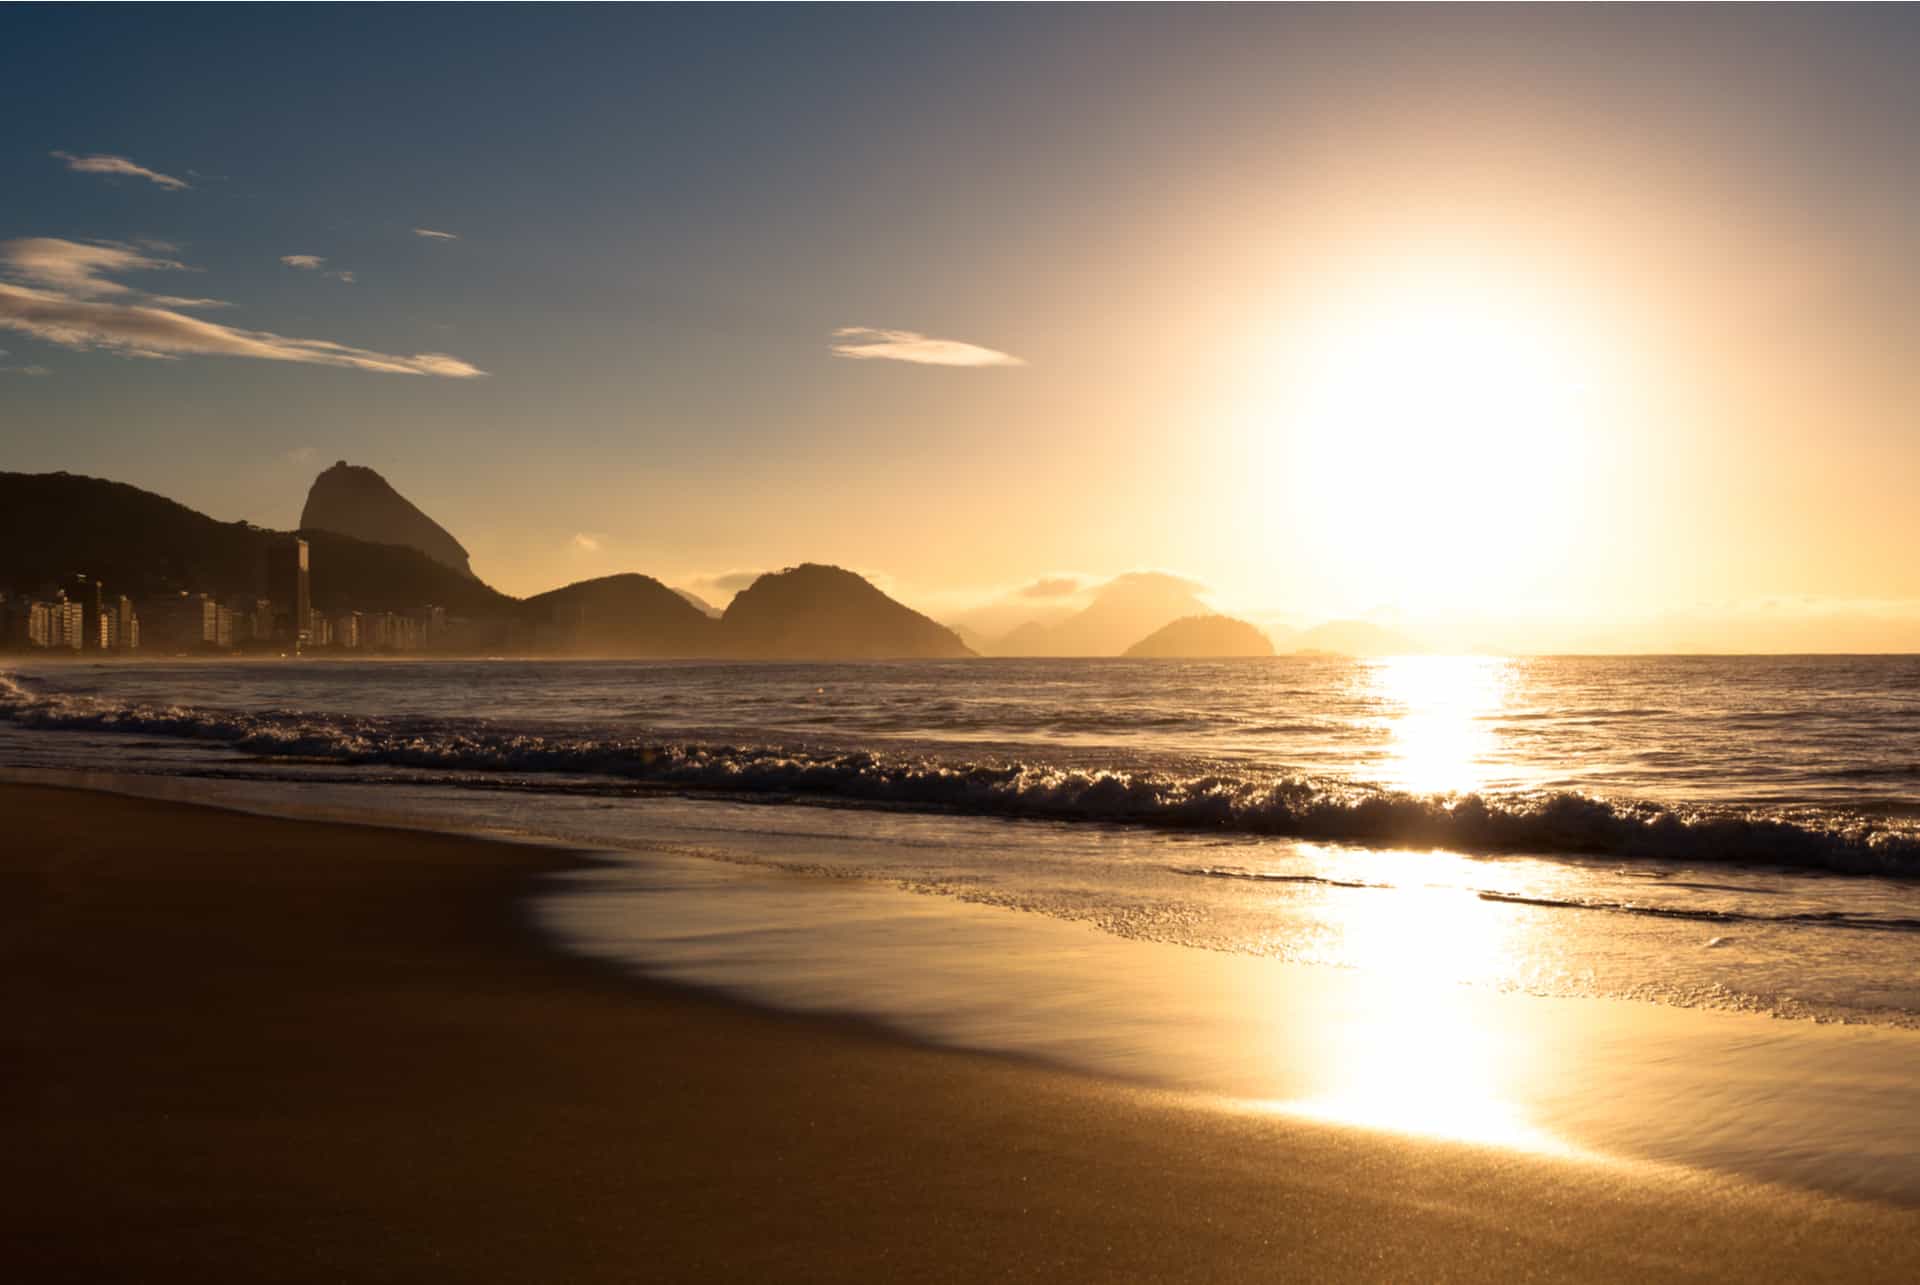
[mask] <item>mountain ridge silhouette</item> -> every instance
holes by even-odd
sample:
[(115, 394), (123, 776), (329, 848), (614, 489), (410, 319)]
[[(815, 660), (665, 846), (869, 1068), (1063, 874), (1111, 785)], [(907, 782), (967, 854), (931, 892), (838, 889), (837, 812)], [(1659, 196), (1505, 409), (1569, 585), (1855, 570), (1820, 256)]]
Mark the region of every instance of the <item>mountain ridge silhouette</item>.
[[(430, 605), (535, 631), (545, 626), (552, 650), (567, 654), (665, 658), (854, 659), (951, 657), (975, 654), (951, 631), (896, 601), (852, 571), (813, 562), (760, 576), (717, 620), (654, 577), (630, 572), (571, 583), (520, 600), (410, 545), (372, 542), (326, 529), (302, 528), (310, 547), (312, 600), (316, 610), (399, 610)], [(263, 555), (272, 542), (289, 534), (240, 522), (222, 522), (167, 497), (124, 483), (62, 472), (39, 474), (0, 472), (0, 588), (32, 594), (47, 591), (82, 573), (102, 581), (109, 592), (140, 600), (185, 590), (225, 598), (259, 593)]]
[(476, 578), (466, 549), (442, 526), (404, 496), (376, 470), (341, 460), (315, 477), (303, 507), (299, 525), (302, 530), (325, 530), (373, 543), (410, 547), (469, 577)]

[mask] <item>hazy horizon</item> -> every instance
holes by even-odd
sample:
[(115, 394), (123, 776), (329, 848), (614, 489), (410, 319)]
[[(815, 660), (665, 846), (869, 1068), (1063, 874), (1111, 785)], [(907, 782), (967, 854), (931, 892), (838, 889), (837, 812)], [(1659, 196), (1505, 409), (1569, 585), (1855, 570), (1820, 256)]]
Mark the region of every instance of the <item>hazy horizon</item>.
[(846, 566), (942, 622), (1070, 605), (1113, 576), (1158, 569), (1200, 584), (1210, 606), (1265, 626), (1366, 619), (1448, 651), (1912, 651), (1920, 641), (1920, 506), (1912, 504), (1916, 169), (1908, 142), (1920, 124), (1911, 11), (1201, 9), (1144, 10), (462, 12), (457, 40), (427, 11), (383, 13), (379, 32), (251, 10), (213, 27), (198, 12), (14, 10), (0, 91), (8, 145), (0, 150), (0, 401), (10, 470), (90, 473), (162, 493), (218, 518), (291, 528), (314, 475), (338, 458), (373, 467), (466, 545), (478, 576), (513, 595), (630, 570), (723, 602), (743, 576), (811, 560)]

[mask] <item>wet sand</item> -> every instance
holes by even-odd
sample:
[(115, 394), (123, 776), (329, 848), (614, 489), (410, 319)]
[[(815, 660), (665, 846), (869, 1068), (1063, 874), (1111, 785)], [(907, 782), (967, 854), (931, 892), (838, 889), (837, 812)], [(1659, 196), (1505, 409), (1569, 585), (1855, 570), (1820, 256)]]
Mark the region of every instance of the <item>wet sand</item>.
[(875, 1279), (1672, 1278), (1920, 1278), (1920, 1215), (1888, 1208), (1642, 1168), (1579, 1164), (1251, 1115), (1017, 1062), (918, 1047), (852, 1023), (788, 1017), (633, 979), (547, 949), (527, 924), (523, 896), (585, 857), (476, 839), (273, 819), (80, 791), (0, 784), (0, 1277), (31, 1281)]

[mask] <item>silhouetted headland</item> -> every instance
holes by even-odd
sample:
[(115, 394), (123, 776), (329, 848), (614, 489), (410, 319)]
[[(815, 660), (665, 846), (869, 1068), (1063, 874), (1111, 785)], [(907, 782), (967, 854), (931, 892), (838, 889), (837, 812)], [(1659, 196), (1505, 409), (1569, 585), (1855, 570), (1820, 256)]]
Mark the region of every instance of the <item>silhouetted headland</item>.
[(762, 576), (733, 599), (719, 622), (726, 654), (743, 657), (809, 659), (842, 658), (959, 658), (975, 654), (953, 631), (893, 600), (858, 575), (837, 567), (810, 563)]
[(1198, 596), (1200, 586), (1180, 577), (1156, 572), (1137, 572), (1119, 576), (1097, 589), (1090, 604), (1076, 611), (1057, 611), (1041, 614), (1010, 631), (990, 646), (991, 654), (1005, 656), (1114, 656), (1168, 623), (1187, 617), (1211, 614), (1212, 609)]
[(1265, 634), (1252, 624), (1222, 615), (1212, 614), (1184, 618), (1168, 624), (1129, 648), (1123, 655), (1137, 659), (1164, 659), (1262, 657), (1273, 655), (1273, 646)]
[(410, 547), (467, 576), (473, 577), (468, 553), (448, 531), (394, 489), (380, 474), (370, 467), (349, 465), (344, 459), (320, 473), (311, 486), (300, 518), (301, 529), (331, 531), (375, 544)]
[(551, 628), (561, 632), (555, 643), (562, 649), (583, 654), (613, 656), (698, 657), (716, 655), (720, 649), (718, 622), (689, 603), (683, 596), (650, 576), (625, 573), (575, 583), (526, 599), (522, 616), (537, 629)]
[[(306, 516), (403, 538), (378, 542), (319, 525), (297, 532), (310, 545), (312, 626), (307, 637), (334, 639), (310, 650), (354, 649), (344, 617), (405, 612), (421, 621), (418, 648), (443, 652), (625, 657), (783, 659), (903, 659), (962, 657), (974, 654), (952, 631), (895, 601), (851, 571), (809, 563), (760, 577), (721, 614), (647, 575), (628, 573), (578, 582), (521, 601), (475, 578), (460, 544), (371, 470), (338, 465), (321, 474), (308, 499)], [(223, 523), (164, 497), (121, 483), (75, 475), (0, 473), (0, 593), (52, 597), (79, 580), (108, 596), (124, 595), (143, 608), (194, 598), (242, 616), (267, 589), (263, 574), (267, 550), (287, 535), (241, 522)], [(260, 647), (281, 646), (263, 635)]]

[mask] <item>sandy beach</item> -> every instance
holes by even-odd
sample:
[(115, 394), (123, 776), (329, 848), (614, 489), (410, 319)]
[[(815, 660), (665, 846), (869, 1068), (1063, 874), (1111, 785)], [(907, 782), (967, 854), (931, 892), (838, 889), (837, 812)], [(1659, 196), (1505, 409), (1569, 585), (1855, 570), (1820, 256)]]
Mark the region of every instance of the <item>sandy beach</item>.
[(1911, 1279), (1920, 1272), (1920, 1215), (1664, 1170), (1572, 1163), (1258, 1116), (1002, 1059), (921, 1048), (853, 1023), (789, 1017), (623, 976), (547, 948), (528, 924), (523, 898), (584, 855), (417, 832), (282, 820), (73, 790), (3, 785), (0, 872), (0, 1067), (6, 1148), (0, 1172), (0, 1273), (17, 1280), (1161, 1279), (1772, 1278)]

